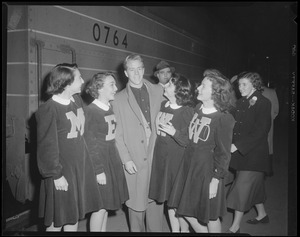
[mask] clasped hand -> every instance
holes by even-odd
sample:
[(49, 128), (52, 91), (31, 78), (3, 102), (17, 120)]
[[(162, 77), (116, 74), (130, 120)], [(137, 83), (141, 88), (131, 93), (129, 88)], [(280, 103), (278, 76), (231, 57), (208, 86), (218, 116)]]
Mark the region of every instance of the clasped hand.
[(98, 174), (96, 177), (98, 184), (102, 185), (106, 185), (106, 175), (103, 171), (103, 173)]
[(216, 197), (218, 188), (219, 180), (215, 178), (212, 178), (212, 179), (209, 186), (209, 199), (211, 199), (215, 197)]
[(231, 153), (235, 153), (233, 152), (237, 151), (237, 147), (233, 144), (231, 144)]
[(127, 162), (126, 162), (124, 166), (125, 166), (125, 170), (130, 174), (134, 174), (138, 171), (137, 170), (136, 166), (133, 161), (129, 161)]
[(56, 190), (68, 191), (68, 183), (64, 176), (61, 177), (61, 178), (54, 180), (54, 182)]
[(166, 124), (160, 123), (158, 127), (159, 130), (164, 132), (172, 136), (175, 134), (176, 130), (172, 124), (173, 123), (169, 122)]

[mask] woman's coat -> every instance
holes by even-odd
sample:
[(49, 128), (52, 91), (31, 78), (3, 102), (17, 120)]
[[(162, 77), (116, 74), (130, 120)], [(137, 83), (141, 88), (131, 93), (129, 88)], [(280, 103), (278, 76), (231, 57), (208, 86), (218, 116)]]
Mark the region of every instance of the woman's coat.
[[(233, 132), (233, 144), (239, 149), (232, 154), (230, 166), (236, 170), (241, 170), (265, 172), (269, 173), (269, 161), (268, 135), (271, 125), (271, 102), (256, 90), (247, 100), (245, 97), (240, 98), (237, 102), (236, 110), (234, 115), (236, 122)], [(256, 96), (255, 103), (250, 104)]]

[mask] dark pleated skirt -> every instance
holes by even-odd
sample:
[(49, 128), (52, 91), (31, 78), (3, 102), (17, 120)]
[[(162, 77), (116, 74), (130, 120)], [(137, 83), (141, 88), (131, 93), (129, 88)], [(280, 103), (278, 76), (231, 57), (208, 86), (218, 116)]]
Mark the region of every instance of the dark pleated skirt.
[(158, 138), (156, 142), (153, 158), (151, 176), (150, 180), (149, 193), (149, 198), (156, 201), (160, 203), (167, 201), (169, 197), (175, 181), (176, 176), (178, 172), (182, 159), (184, 151), (184, 147), (179, 146), (172, 138), (168, 139), (164, 139)]
[[(102, 205), (101, 209), (112, 210), (116, 210), (122, 208), (122, 204), (126, 202), (129, 198), (128, 188), (126, 180), (122, 163), (117, 150), (114, 143), (110, 143), (102, 149), (105, 154), (106, 152), (107, 160), (104, 168), (106, 176), (106, 185), (98, 185), (99, 190), (100, 194), (100, 198)], [(101, 153), (98, 154), (101, 155)]]
[(264, 203), (266, 199), (265, 189), (264, 184), (264, 172), (248, 171), (237, 171), (237, 175), (228, 193), (227, 198), (227, 207), (241, 212), (244, 212), (249, 210), (256, 204)]
[(56, 190), (53, 177), (42, 179), (40, 189), (39, 212), (39, 217), (44, 218), (44, 222), (45, 226), (50, 226), (53, 222), (55, 227), (60, 227), (67, 224), (76, 224), (80, 219), (84, 219), (87, 213), (98, 211), (101, 207), (101, 203), (97, 184), (93, 168), (92, 163), (85, 147), (83, 145), (77, 147), (82, 148), (82, 155), (72, 160), (73, 156), (61, 160), (64, 168), (63, 170), (63, 174), (68, 183), (68, 191)]
[(177, 214), (182, 216), (195, 217), (200, 223), (207, 223), (211, 220), (215, 220), (220, 217), (224, 216), (227, 212), (226, 207), (226, 197), (224, 180), (220, 179), (218, 186), (217, 196), (215, 198), (209, 199), (209, 188), (213, 175), (213, 154), (211, 149), (202, 149), (194, 153), (194, 147), (189, 147), (184, 155), (182, 163), (180, 166), (178, 173), (167, 204), (170, 207), (177, 208)]

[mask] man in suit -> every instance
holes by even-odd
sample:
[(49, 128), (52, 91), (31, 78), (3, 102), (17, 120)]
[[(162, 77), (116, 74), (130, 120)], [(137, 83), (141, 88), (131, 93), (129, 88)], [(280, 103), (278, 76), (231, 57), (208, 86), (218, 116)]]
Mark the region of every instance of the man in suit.
[[(163, 88), (159, 85), (151, 83), (143, 78), (145, 70), (143, 60), (140, 55), (133, 54), (126, 57), (123, 64), (125, 74), (129, 79), (125, 88), (116, 94), (113, 106), (117, 124), (116, 129), (116, 143), (125, 171), (125, 175), (129, 192), (129, 200), (125, 202), (128, 208), (130, 227), (130, 232), (141, 232), (148, 231), (161, 232), (163, 220), (163, 206), (148, 198), (149, 187), (153, 152), (156, 138), (155, 125), (155, 119), (159, 111), (161, 103), (163, 99)], [(146, 226), (144, 225), (146, 217)]]
[(274, 120), (277, 116), (279, 112), (279, 104), (277, 95), (275, 89), (269, 88), (265, 86), (262, 86), (263, 90), (262, 95), (265, 97), (270, 100), (271, 104), (271, 126), (270, 130), (268, 134), (269, 154), (270, 158), (270, 170), (271, 170), (269, 175), (272, 176), (273, 174), (273, 164), (272, 166), (273, 160), (273, 143), (274, 125)]
[(163, 87), (168, 83), (171, 78), (173, 73), (175, 72), (175, 68), (171, 66), (165, 61), (160, 61), (156, 66), (154, 74), (154, 76), (158, 78), (159, 82), (158, 84), (159, 84)]

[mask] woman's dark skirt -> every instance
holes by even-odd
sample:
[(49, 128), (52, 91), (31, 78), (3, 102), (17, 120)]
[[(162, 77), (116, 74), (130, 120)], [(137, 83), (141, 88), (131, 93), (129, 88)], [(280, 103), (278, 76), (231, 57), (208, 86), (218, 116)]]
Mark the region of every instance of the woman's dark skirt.
[(236, 178), (231, 186), (227, 196), (227, 207), (241, 212), (244, 212), (249, 210), (256, 204), (264, 203), (266, 199), (265, 189), (264, 184), (264, 178), (265, 174), (263, 172), (249, 171), (237, 171)]

